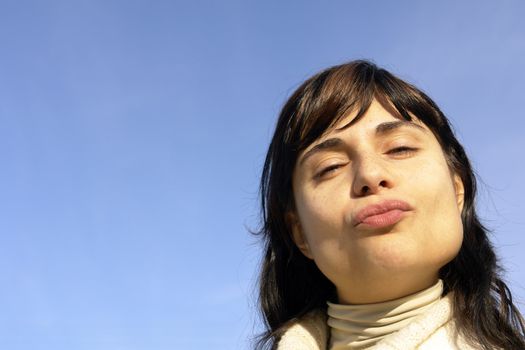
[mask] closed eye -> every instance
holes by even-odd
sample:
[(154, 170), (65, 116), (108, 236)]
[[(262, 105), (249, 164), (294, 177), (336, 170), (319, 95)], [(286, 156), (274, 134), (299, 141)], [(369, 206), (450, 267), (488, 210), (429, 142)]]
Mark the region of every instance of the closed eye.
[(408, 155), (413, 153), (417, 151), (419, 149), (405, 146), (399, 146), (401, 147), (397, 147), (388, 151), (387, 154), (402, 155)]
[(333, 172), (339, 168), (345, 165), (346, 164), (334, 164), (324, 168), (316, 174), (315, 173), (315, 178), (318, 179), (319, 179)]

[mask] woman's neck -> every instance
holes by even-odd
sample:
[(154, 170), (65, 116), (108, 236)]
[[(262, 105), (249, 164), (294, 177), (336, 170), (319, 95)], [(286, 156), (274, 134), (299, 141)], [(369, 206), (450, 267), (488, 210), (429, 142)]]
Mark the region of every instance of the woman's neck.
[(379, 303), (391, 300), (399, 299), (405, 296), (414, 294), (430, 287), (434, 285), (439, 279), (437, 269), (435, 273), (413, 271), (401, 274), (394, 272), (385, 272), (378, 274), (367, 274), (345, 285), (337, 285), (337, 291), (338, 303), (343, 304), (366, 304)]

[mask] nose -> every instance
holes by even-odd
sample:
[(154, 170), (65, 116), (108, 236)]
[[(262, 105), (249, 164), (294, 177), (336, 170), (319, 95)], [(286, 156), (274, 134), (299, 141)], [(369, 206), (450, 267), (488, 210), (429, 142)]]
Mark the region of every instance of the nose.
[(386, 167), (382, 162), (382, 160), (375, 157), (366, 157), (354, 163), (355, 168), (354, 171), (355, 174), (352, 189), (353, 195), (359, 197), (375, 194), (381, 191), (393, 187), (393, 180)]

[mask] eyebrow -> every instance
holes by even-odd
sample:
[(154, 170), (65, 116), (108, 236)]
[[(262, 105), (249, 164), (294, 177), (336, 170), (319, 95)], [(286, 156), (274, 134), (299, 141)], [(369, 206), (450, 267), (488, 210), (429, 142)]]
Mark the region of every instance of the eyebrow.
[[(377, 137), (382, 136), (393, 133), (394, 131), (404, 127), (412, 128), (412, 129), (421, 131), (425, 133), (428, 131), (425, 128), (418, 124), (409, 121), (403, 120), (382, 123), (376, 126), (375, 135)], [(309, 158), (316, 153), (323, 151), (340, 147), (344, 143), (342, 139), (335, 137), (337, 138), (330, 138), (316, 145), (309, 150), (305, 153), (300, 161), (300, 165), (305, 162), (307, 158)]]

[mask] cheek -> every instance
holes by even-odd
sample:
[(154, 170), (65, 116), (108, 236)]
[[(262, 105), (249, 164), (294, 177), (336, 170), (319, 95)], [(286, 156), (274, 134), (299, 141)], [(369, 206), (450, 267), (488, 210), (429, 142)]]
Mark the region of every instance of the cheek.
[(435, 155), (418, 164), (417, 171), (413, 171), (409, 181), (405, 182), (407, 192), (410, 192), (410, 184), (415, 187), (412, 188), (414, 196), (420, 201), (424, 202), (423, 208), (425, 208), (431, 213), (436, 216), (458, 212), (458, 207), (454, 185), (453, 178), (444, 157), (441, 153), (440, 156)]
[(303, 234), (310, 247), (310, 250), (316, 263), (322, 272), (329, 277), (332, 273), (332, 267), (341, 264), (341, 260), (349, 253), (345, 250), (344, 239), (345, 225), (343, 221), (347, 203), (342, 196), (337, 196), (325, 194), (320, 190), (314, 195), (310, 195), (312, 192), (296, 195), (296, 207)]
[(296, 205), (302, 229), (308, 241), (312, 241), (313, 244), (315, 241), (336, 235), (337, 230), (340, 228), (340, 216), (338, 215), (341, 209), (340, 209), (344, 204), (337, 198), (320, 193), (313, 195), (298, 196), (299, 200)]
[(432, 174), (432, 176), (425, 177), (421, 175), (420, 190), (423, 195), (418, 196), (419, 219), (418, 221), (421, 243), (425, 247), (429, 254), (435, 257), (437, 262), (443, 265), (452, 259), (456, 255), (460, 248), (463, 238), (463, 227), (461, 219), (461, 214), (457, 203), (457, 199), (453, 182), (446, 164), (420, 173), (423, 174)]

